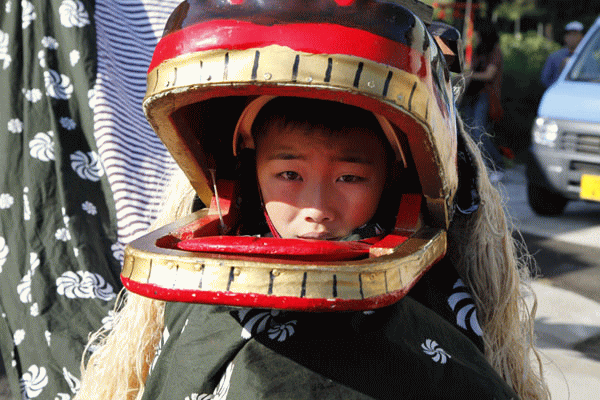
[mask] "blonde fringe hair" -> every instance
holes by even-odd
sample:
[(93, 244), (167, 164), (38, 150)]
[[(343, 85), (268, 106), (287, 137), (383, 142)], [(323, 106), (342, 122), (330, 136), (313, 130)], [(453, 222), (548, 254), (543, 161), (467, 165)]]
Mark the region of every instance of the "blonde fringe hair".
[[(456, 216), (449, 230), (449, 254), (459, 273), (469, 286), (475, 299), (482, 328), (486, 358), (495, 369), (515, 391), (522, 400), (547, 400), (550, 396), (542, 375), (542, 363), (534, 342), (533, 324), (535, 312), (535, 302), (530, 310), (525, 301), (525, 296), (533, 296), (529, 286), (531, 260), (523, 246), (511, 237), (514, 230), (508, 219), (502, 197), (489, 181), (480, 151), (459, 122), (460, 134), (464, 137), (480, 171), (478, 185), (481, 201), (480, 210), (468, 217)], [(100, 330), (91, 337), (82, 362), (82, 375), (81, 388), (74, 400), (138, 400), (142, 397), (147, 376), (164, 328), (164, 302), (146, 298), (127, 292), (120, 300), (118, 316), (111, 332)], [(154, 225), (161, 226), (189, 213), (192, 207), (194, 192), (183, 174), (179, 172), (168, 189), (163, 211)], [(85, 355), (94, 349), (88, 360)]]

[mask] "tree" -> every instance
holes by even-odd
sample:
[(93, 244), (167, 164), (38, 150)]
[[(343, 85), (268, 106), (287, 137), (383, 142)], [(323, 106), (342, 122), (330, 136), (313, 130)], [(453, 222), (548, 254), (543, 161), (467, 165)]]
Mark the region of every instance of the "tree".
[(535, 0), (515, 0), (511, 1), (498, 2), (499, 4), (493, 8), (492, 14), (494, 19), (503, 18), (514, 22), (514, 32), (517, 37), (520, 37), (521, 33), (521, 20), (524, 15), (528, 14), (529, 15), (538, 14), (541, 12), (536, 7)]

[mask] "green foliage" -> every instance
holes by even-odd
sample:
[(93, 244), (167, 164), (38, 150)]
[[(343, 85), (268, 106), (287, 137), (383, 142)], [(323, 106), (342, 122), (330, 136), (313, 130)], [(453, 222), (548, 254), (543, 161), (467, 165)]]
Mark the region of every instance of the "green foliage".
[(503, 52), (505, 63), (505, 69), (510, 70), (523, 70), (524, 66), (533, 72), (540, 72), (547, 56), (561, 47), (558, 43), (549, 40), (539, 35), (535, 31), (531, 31), (524, 34), (519, 39), (512, 34), (501, 34), (500, 43)]
[(534, 0), (514, 0), (511, 2), (504, 2), (499, 5), (494, 9), (494, 13), (499, 17), (505, 18), (513, 21), (519, 19), (525, 14), (530, 14), (536, 12), (536, 8)]
[(520, 38), (512, 34), (501, 34), (500, 43), (504, 60), (504, 70), (502, 92), (502, 99), (505, 110), (505, 118), (495, 125), (496, 143), (509, 147), (517, 153), (523, 152), (530, 144), (530, 130), (536, 115), (538, 104), (545, 89), (540, 81), (541, 70), (549, 54), (559, 49), (560, 45), (541, 36), (532, 31), (523, 34)]

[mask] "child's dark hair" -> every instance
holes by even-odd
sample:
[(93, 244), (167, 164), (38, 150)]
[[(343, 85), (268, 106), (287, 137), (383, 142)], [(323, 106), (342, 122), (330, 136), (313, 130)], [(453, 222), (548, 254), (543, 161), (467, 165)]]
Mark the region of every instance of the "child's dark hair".
[(284, 127), (298, 127), (305, 131), (318, 129), (322, 135), (343, 136), (346, 131), (353, 129), (364, 129), (374, 133), (384, 145), (386, 154), (392, 161), (394, 157), (394, 152), (384, 135), (381, 126), (374, 115), (370, 112), (361, 108), (337, 102), (317, 99), (290, 97), (278, 97), (266, 103), (257, 116), (252, 126), (252, 132), (254, 139), (258, 142), (268, 127), (275, 123)]

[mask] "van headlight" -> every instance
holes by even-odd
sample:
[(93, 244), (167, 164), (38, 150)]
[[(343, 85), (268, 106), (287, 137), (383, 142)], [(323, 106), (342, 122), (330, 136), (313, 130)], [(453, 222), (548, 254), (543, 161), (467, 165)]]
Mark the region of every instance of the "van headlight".
[(559, 129), (557, 123), (553, 120), (540, 117), (536, 118), (532, 132), (534, 142), (538, 144), (551, 147), (555, 146), (558, 135)]

